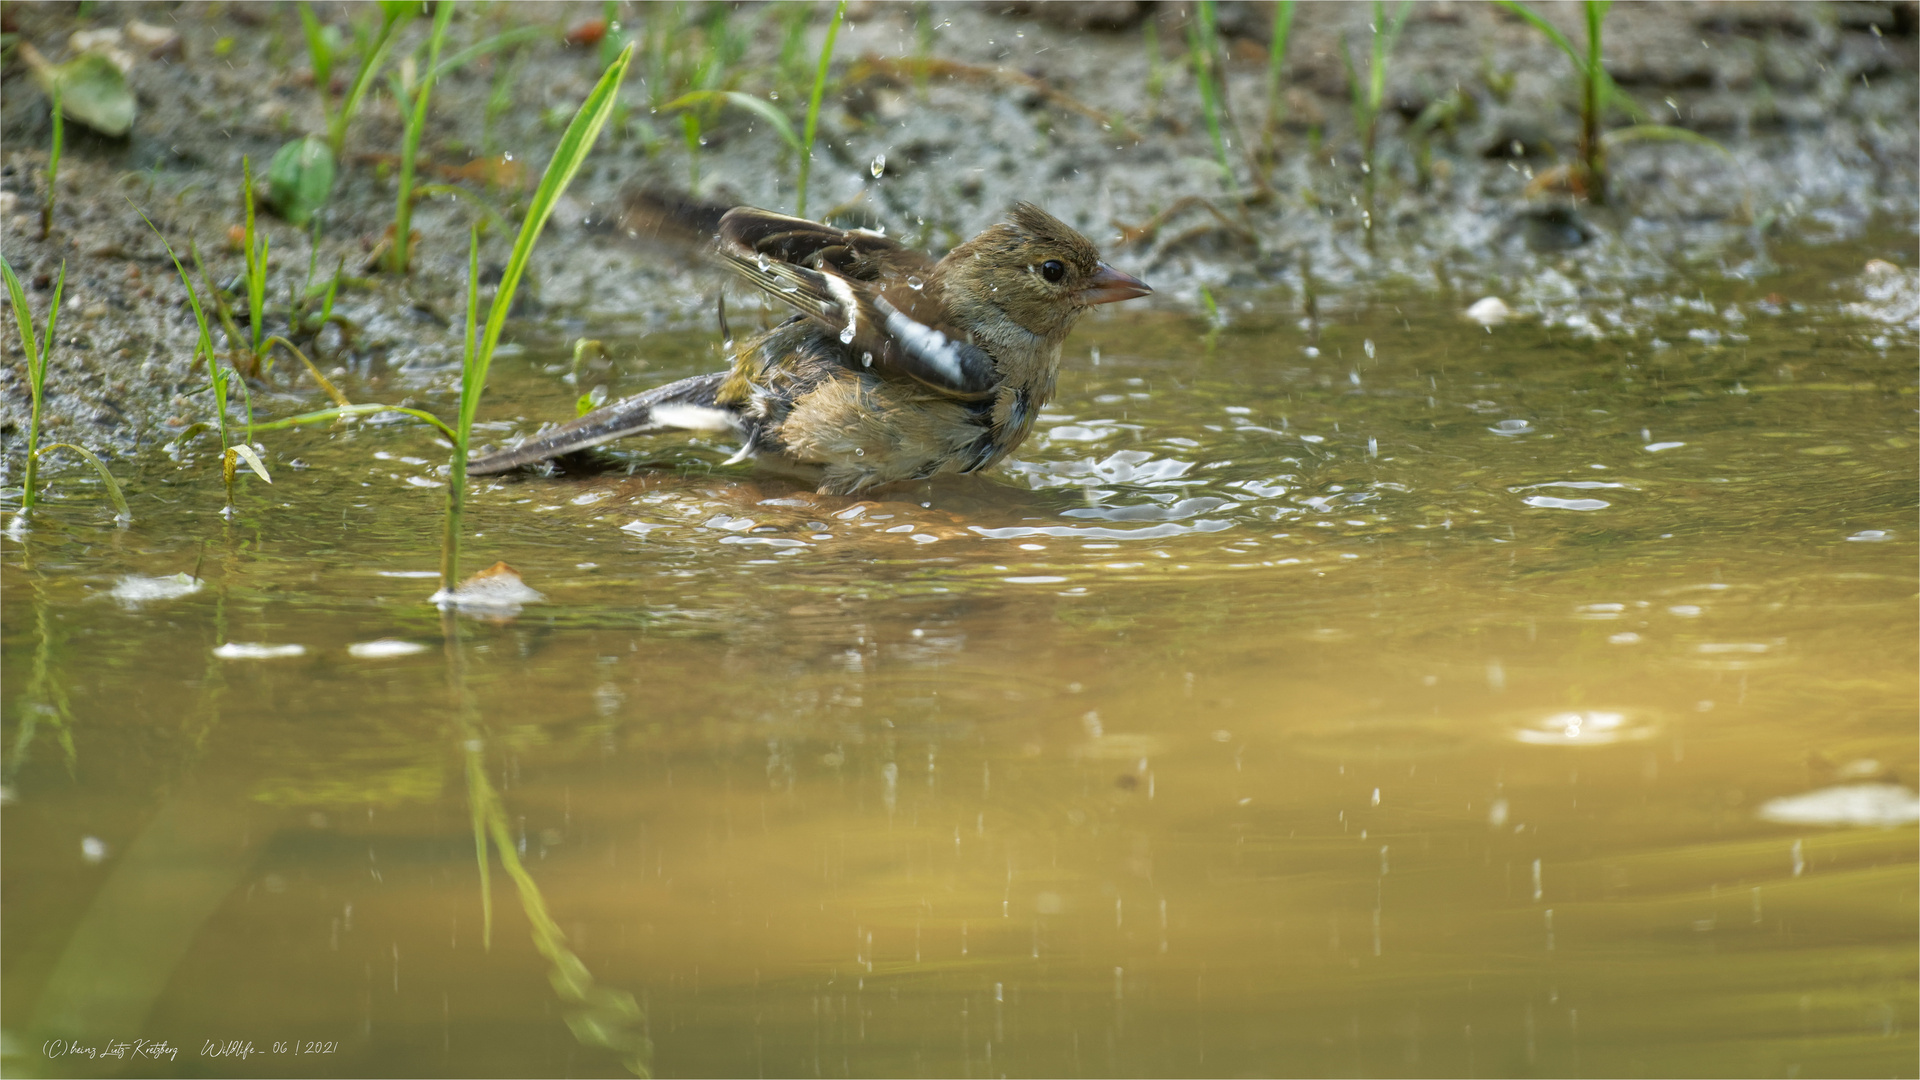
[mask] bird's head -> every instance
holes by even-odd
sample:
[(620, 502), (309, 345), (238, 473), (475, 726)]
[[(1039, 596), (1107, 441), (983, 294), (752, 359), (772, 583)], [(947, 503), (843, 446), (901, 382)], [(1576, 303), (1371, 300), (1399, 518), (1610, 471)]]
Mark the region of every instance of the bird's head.
[(1006, 222), (994, 225), (947, 254), (937, 272), (944, 280), (947, 304), (957, 309), (994, 309), (1030, 333), (1045, 339), (1061, 340), (1080, 315), (1091, 306), (1147, 295), (1153, 291), (1144, 283), (1103, 263), (1095, 246), (1070, 226), (1030, 203), (1017, 203)]

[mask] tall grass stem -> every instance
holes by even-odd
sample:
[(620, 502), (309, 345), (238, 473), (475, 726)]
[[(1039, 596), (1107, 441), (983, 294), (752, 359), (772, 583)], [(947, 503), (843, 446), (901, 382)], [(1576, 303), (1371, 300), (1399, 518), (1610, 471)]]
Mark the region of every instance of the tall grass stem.
[(62, 86), (56, 82), (51, 101), (51, 142), (47, 172), (47, 188), (41, 214), (41, 239), (46, 240), (50, 236), (56, 200), (58, 170), (63, 151), (64, 133)]
[(468, 296), (458, 417), (452, 428), (453, 439), (441, 573), (443, 599), (451, 599), (457, 583), (467, 461), (471, 431), (492, 359), (519, 284), (526, 271), (534, 247), (557, 202), (583, 164), (617, 103), (618, 91), (632, 60), (635, 44), (629, 40), (574, 115), (559, 142), (530, 204), (482, 328), (478, 324), (478, 229), (470, 230)]
[(830, 19), (817, 65), (804, 123), (797, 187), (797, 217), (806, 217), (807, 191), (813, 148), (816, 136), (819, 112), (826, 85), (830, 65), (838, 32), (846, 11), (846, 0), (839, 0)]
[[(428, 44), (427, 61), (408, 114), (403, 139), (394, 227), (394, 239), (389, 251), (389, 271), (403, 276), (409, 269), (411, 246), (411, 218), (417, 157), (422, 139), (433, 86), (440, 72), (439, 59), (455, 0), (438, 0)], [(405, 87), (399, 87), (399, 95), (404, 95)]]
[(64, 284), (65, 266), (62, 262), (50, 305), (43, 339), (36, 341), (30, 308), (18, 277), (4, 256), (0, 256), (0, 272), (4, 272), (4, 278), (27, 360), (31, 404), (26, 459), (23, 466), (22, 513), (33, 510), (37, 496), (37, 460), (44, 396), (44, 386)]

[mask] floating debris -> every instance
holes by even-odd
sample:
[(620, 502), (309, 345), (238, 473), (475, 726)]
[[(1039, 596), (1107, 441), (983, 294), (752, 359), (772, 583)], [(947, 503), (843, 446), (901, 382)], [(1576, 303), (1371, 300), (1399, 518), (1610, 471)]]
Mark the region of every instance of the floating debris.
[(128, 575), (121, 577), (109, 595), (128, 608), (136, 608), (144, 603), (174, 599), (197, 592), (204, 582), (185, 572), (162, 577), (149, 577), (138, 575)]
[(1512, 317), (1513, 311), (1498, 297), (1488, 296), (1477, 301), (1464, 311), (1465, 318), (1486, 327), (1499, 326)]
[(502, 561), (466, 579), (450, 593), (443, 588), (430, 596), (428, 601), (443, 609), (450, 608), (481, 613), (506, 616), (517, 615), (524, 604), (544, 601), (544, 595), (526, 585), (516, 570)]
[(1535, 495), (1522, 499), (1523, 503), (1529, 507), (1581, 511), (1590, 511), (1604, 509), (1610, 506), (1610, 503), (1604, 500), (1590, 498), (1578, 499), (1564, 499), (1548, 496)]
[(1760, 819), (1778, 824), (1871, 827), (1887, 828), (1920, 822), (1920, 796), (1903, 785), (1888, 783), (1835, 785), (1798, 795), (1776, 798), (1763, 803), (1756, 814)]
[(260, 643), (229, 642), (219, 646), (213, 650), (215, 656), (222, 659), (271, 659), (303, 656), (306, 652), (305, 646), (298, 644), (289, 644), (279, 645)]
[(348, 651), (351, 656), (364, 659), (380, 659), (412, 655), (427, 651), (428, 646), (415, 642), (397, 639), (379, 639), (371, 641), (354, 643), (348, 646)]

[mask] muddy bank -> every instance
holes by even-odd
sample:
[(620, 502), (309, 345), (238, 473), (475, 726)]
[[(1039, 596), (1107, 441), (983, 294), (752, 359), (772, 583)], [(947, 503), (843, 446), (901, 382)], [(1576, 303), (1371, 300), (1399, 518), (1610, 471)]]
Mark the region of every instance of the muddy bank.
[[(1612, 154), (1613, 200), (1598, 208), (1536, 182), (1572, 154), (1579, 127), (1573, 67), (1539, 32), (1488, 4), (1416, 4), (1389, 62), (1369, 218), (1343, 48), (1364, 53), (1371, 5), (1301, 4), (1282, 72), (1276, 166), (1256, 167), (1241, 145), (1229, 147), (1232, 179), (1222, 176), (1188, 59), (1186, 8), (1117, 2), (980, 6), (874, 3), (850, 5), (820, 123), (808, 208), (943, 249), (993, 221), (1017, 198), (1041, 201), (1162, 290), (1158, 303), (1199, 311), (1201, 287), (1235, 296), (1341, 294), (1396, 281), (1472, 295), (1497, 291), (1516, 307), (1585, 304), (1698, 273), (1765, 275), (1773, 242), (1890, 235), (1892, 321), (1910, 323), (1920, 130), (1913, 4), (1621, 4), (1607, 21), (1607, 69), (1651, 117), (1711, 136), (1727, 153), (1672, 142), (1625, 145)], [(242, 157), (259, 169), (289, 139), (324, 128), (298, 16), (290, 4), (9, 5), (0, 134), (0, 216), (5, 251), (41, 311), (62, 260), (68, 276), (44, 436), (126, 454), (210, 417), (211, 396), (187, 365), (195, 334), (183, 291), (142, 209), (179, 251), (196, 242), (219, 283), (237, 278)], [(479, 196), (436, 195), (419, 203), (414, 273), (403, 279), (364, 268), (391, 222), (402, 117), (389, 91), (376, 88), (355, 120), (315, 253), (306, 232), (267, 217), (273, 252), (266, 324), (284, 330), (291, 291), (343, 264), (350, 279), (335, 308), (351, 326), (310, 340), (356, 400), (395, 401), (451, 386), (469, 224), (497, 205), (514, 221), (565, 120), (603, 68), (603, 45), (565, 43), (602, 14), (601, 5), (477, 5), (455, 13), (448, 52), (521, 25), (543, 26), (540, 37), (452, 72), (434, 90), (422, 178)], [(749, 110), (705, 114), (696, 155), (677, 117), (653, 109), (693, 83), (780, 98), (790, 115), (826, 32), (826, 11), (751, 5), (623, 5), (618, 29), (642, 43), (621, 111), (540, 244), (517, 333), (523, 342), (618, 336), (711, 319), (712, 280), (622, 240), (603, 224), (622, 187), (638, 182), (793, 210), (795, 153)], [(134, 20), (179, 34), (166, 49), (129, 49), (139, 113), (128, 136), (112, 140), (68, 123), (51, 237), (38, 238), (50, 131), (48, 102), (19, 62), (20, 42), (59, 60), (77, 31), (119, 29)], [(1259, 142), (1266, 121), (1268, 4), (1219, 4), (1232, 141)], [(28, 403), (23, 356), (10, 325), (0, 375), (0, 422), (12, 481)], [(261, 419), (325, 403), (319, 391), (284, 357), (252, 393)], [(373, 8), (321, 4), (316, 12), (347, 39)], [(421, 19), (401, 30), (391, 69), (428, 34)], [(482, 259), (496, 274), (512, 236), (494, 228)], [(1446, 121), (1419, 132), (1416, 119), (1451, 94)], [(1577, 41), (1572, 5), (1541, 5)], [(1122, 244), (1123, 232), (1151, 221), (1160, 227)]]

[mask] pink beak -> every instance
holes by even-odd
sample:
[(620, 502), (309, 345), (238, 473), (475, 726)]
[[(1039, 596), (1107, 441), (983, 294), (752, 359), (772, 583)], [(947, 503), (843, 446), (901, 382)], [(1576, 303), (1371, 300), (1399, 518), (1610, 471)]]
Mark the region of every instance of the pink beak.
[(1151, 294), (1154, 290), (1142, 281), (1105, 263), (1101, 263), (1097, 271), (1080, 292), (1081, 300), (1089, 306), (1126, 300)]

